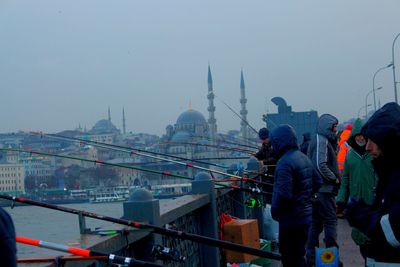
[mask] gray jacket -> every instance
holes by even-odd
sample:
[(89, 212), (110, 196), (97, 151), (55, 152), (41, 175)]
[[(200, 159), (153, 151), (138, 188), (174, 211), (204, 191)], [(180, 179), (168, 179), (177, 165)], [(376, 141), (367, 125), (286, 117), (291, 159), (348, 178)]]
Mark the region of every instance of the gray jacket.
[(329, 114), (324, 114), (319, 117), (317, 128), (317, 134), (310, 143), (307, 154), (313, 164), (320, 174), (324, 184), (319, 189), (319, 193), (334, 193), (336, 196), (340, 185), (335, 183), (336, 179), (340, 179), (337, 161), (337, 136), (332, 130), (334, 124), (338, 124), (337, 118)]

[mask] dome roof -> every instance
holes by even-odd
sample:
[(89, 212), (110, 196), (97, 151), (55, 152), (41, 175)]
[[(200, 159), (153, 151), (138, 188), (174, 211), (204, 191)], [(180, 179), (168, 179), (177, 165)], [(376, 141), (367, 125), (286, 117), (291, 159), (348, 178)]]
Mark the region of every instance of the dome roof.
[(199, 112), (195, 110), (191, 109), (189, 109), (189, 110), (182, 113), (178, 118), (176, 123), (177, 125), (182, 124), (202, 124), (206, 125), (207, 123), (205, 117)]
[(174, 142), (186, 142), (190, 140), (191, 140), (191, 134), (186, 131), (180, 131), (176, 133), (172, 136), (171, 141)]
[(95, 125), (89, 132), (89, 133), (94, 134), (99, 134), (112, 133), (116, 133), (120, 131), (113, 125), (111, 121), (106, 119), (101, 119), (103, 120), (98, 121)]

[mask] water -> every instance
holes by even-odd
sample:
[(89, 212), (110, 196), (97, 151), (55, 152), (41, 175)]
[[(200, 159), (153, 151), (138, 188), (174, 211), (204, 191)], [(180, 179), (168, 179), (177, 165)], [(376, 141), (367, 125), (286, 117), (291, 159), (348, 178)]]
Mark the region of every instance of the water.
[[(49, 209), (35, 206), (18, 206), (11, 209), (9, 206), (4, 208), (12, 217), (16, 230), (17, 235), (45, 241), (74, 246), (79, 246), (76, 242), (79, 237), (79, 224), (77, 215)], [(123, 214), (123, 202), (108, 203), (94, 204), (86, 203), (62, 205), (71, 208), (95, 213), (112, 217), (120, 218)], [(27, 258), (43, 256), (55, 256), (62, 255), (64, 253), (43, 248), (39, 248), (22, 244), (17, 244), (17, 256), (21, 258)], [(101, 227), (105, 229), (113, 223), (90, 218), (86, 218), (86, 225), (90, 228)]]

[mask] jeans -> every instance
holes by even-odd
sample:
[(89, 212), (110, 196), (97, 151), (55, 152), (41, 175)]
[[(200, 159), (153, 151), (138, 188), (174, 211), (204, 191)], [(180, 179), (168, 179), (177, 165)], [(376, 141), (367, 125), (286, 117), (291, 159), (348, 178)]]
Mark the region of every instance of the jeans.
[(310, 226), (311, 225), (292, 225), (294, 226), (279, 227), (279, 249), (282, 257), (281, 260), (284, 267), (305, 267), (306, 265), (305, 259), (307, 238)]
[(315, 247), (319, 247), (319, 236), (323, 230), (325, 235), (324, 237), (325, 247), (338, 247), (337, 241), (337, 223), (336, 210), (335, 195), (331, 193), (319, 193), (317, 198), (313, 204), (313, 211), (312, 222), (308, 237), (307, 250), (307, 258), (308, 262), (313, 263), (315, 262)]

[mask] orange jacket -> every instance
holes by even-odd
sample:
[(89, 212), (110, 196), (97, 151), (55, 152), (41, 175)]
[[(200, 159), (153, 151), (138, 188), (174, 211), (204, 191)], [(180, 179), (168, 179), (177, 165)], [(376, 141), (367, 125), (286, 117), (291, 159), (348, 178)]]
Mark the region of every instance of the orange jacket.
[(338, 145), (339, 145), (339, 150), (337, 155), (337, 159), (340, 176), (341, 175), (344, 168), (344, 164), (346, 155), (349, 149), (351, 148), (346, 142), (348, 139), (350, 135), (352, 129), (352, 125), (350, 124), (346, 126), (345, 130), (341, 133), (340, 138)]

